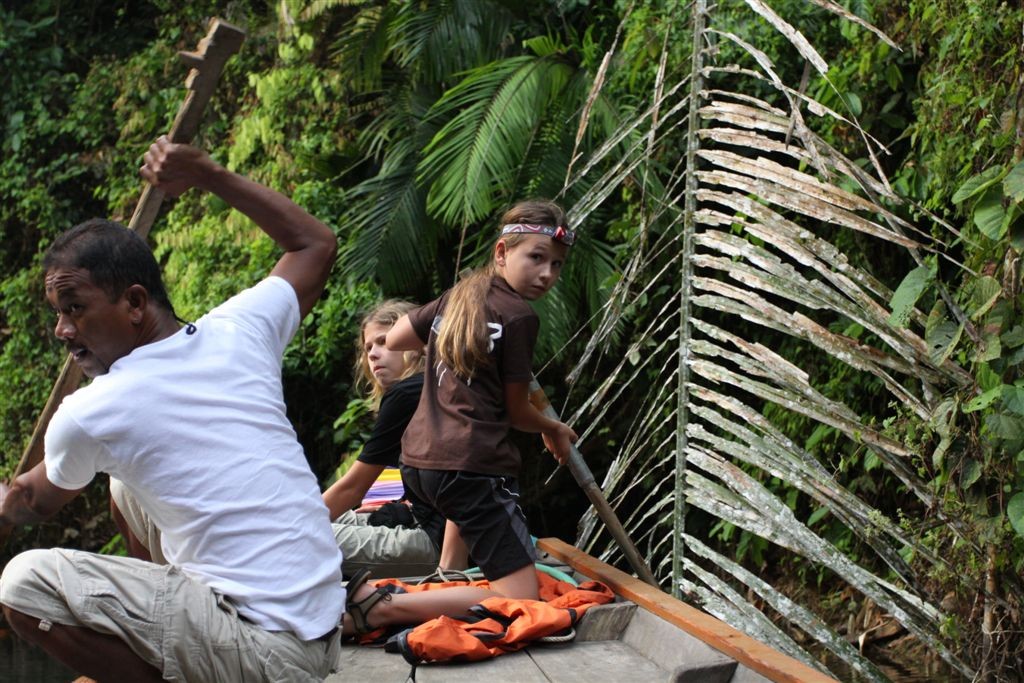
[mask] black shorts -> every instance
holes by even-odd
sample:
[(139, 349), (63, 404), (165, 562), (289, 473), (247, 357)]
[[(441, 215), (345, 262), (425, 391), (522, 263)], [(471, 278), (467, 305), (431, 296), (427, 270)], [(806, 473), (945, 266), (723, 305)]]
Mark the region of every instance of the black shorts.
[(524, 514), (518, 503), (519, 496), (518, 483), (514, 477), (493, 476), (459, 471), (422, 469), (401, 465), (403, 484), (458, 526), (463, 540), (467, 544), (472, 561), (481, 569), (488, 580), (498, 580), (536, 561), (536, 554)]

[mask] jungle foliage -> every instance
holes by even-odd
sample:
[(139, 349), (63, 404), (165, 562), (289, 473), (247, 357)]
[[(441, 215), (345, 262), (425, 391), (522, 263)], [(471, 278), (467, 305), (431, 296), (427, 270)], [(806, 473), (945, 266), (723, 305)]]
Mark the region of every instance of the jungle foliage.
[[(899, 622), (934, 656), (962, 674), (1007, 680), (1024, 667), (1024, 375), (1024, 317), (1019, 254), (1024, 245), (1024, 120), (1019, 6), (990, 0), (956, 4), (934, 0), (730, 0), (718, 2), (543, 0), (305, 0), (172, 3), (41, 0), (0, 9), (0, 406), (1, 475), (11, 473), (63, 358), (50, 332), (37, 269), (40, 253), (61, 229), (98, 214), (128, 220), (141, 187), (135, 170), (149, 142), (168, 127), (181, 100), (185, 73), (174, 52), (193, 49), (212, 15), (246, 28), (248, 39), (223, 76), (196, 142), (225, 165), (284, 191), (335, 229), (343, 249), (327, 290), (285, 357), (286, 399), (313, 469), (326, 484), (343, 454), (359, 446), (369, 415), (350, 388), (359, 314), (383, 295), (426, 301), (486, 256), (500, 211), (522, 197), (549, 196), (567, 206), (582, 235), (557, 289), (537, 304), (544, 326), (536, 364), (540, 380), (574, 418), (584, 453), (664, 585), (800, 657), (811, 640), (832, 651), (867, 679), (885, 675), (848, 643), (875, 625), (853, 618), (880, 612)], [(276, 257), (272, 242), (214, 198), (188, 194), (167, 207), (151, 238), (180, 314), (189, 319), (262, 277)], [(621, 559), (564, 475), (543, 490), (551, 460), (527, 455), (523, 479), (534, 533), (577, 534), (555, 520), (581, 517), (578, 541), (614, 561)], [(53, 522), (22, 532), (5, 552), (54, 542), (96, 549), (109, 541), (104, 492), (97, 487)], [(794, 575), (826, 595), (856, 597), (846, 623), (792, 591)]]

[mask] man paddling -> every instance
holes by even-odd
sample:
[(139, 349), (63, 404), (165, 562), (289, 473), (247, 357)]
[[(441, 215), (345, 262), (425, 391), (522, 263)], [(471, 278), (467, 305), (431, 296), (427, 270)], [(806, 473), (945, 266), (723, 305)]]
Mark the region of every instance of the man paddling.
[(0, 527), (44, 520), (79, 494), (99, 471), (115, 477), (163, 535), (161, 551), (168, 565), (62, 549), (30, 550), (12, 559), (0, 578), (0, 605), (14, 630), (72, 668), (99, 681), (315, 681), (327, 676), (339, 652), (337, 626), (345, 601), (340, 572), (341, 559), (317, 485), (284, 410), (280, 363), (285, 347), (319, 297), (335, 257), (336, 239), (330, 229), (279, 193), (225, 170), (200, 150), (160, 138), (147, 152), (141, 176), (173, 197), (192, 187), (213, 193), (250, 218), (285, 251), (265, 280), (232, 298), (193, 323), (181, 325), (170, 306), (155, 259), (139, 236), (111, 221), (95, 220), (74, 227), (54, 241), (44, 260), (46, 295), (57, 316), (55, 333), (92, 383), (66, 398), (47, 428), (44, 461), (8, 486), (0, 485)]

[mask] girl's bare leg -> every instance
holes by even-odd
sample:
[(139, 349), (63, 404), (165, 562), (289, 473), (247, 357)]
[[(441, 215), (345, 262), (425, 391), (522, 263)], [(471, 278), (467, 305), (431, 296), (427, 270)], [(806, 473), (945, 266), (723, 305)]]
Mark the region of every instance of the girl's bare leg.
[[(470, 607), (490, 597), (502, 597), (518, 599), (538, 599), (538, 586), (534, 566), (530, 564), (500, 579), (491, 582), (491, 589), (462, 586), (414, 593), (394, 594), (377, 602), (368, 613), (367, 618), (372, 627), (419, 624), (442, 615), (457, 617), (468, 616)], [(376, 589), (364, 583), (351, 598), (355, 603), (369, 595)], [(346, 613), (343, 618), (343, 634), (349, 634), (355, 631), (350, 615)]]
[(463, 540), (455, 523), (447, 520), (439, 563), (440, 568), (445, 569), (461, 570), (468, 568), (468, 548)]
[(490, 582), (491, 589), (505, 598), (539, 600), (539, 586), (534, 565), (531, 563), (497, 580)]

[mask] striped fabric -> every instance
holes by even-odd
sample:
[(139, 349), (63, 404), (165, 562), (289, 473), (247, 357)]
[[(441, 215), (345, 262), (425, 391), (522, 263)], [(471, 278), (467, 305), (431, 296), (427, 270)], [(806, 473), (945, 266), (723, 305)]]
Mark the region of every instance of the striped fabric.
[(381, 473), (365, 495), (358, 511), (365, 512), (375, 509), (384, 503), (404, 497), (404, 488), (401, 481), (400, 471), (396, 468), (386, 468)]

